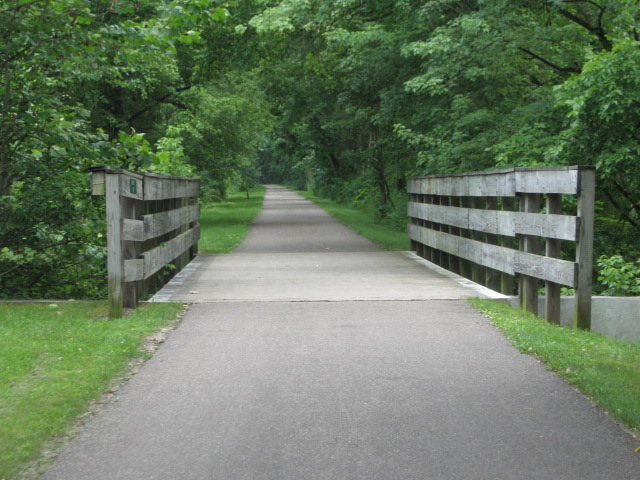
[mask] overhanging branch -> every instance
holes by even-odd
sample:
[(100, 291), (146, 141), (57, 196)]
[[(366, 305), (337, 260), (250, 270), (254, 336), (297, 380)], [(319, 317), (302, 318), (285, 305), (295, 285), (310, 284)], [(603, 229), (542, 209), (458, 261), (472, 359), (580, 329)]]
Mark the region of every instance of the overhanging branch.
[(563, 67), (559, 66), (552, 62), (529, 50), (523, 47), (518, 47), (518, 49), (533, 58), (561, 73), (581, 73), (580, 69), (573, 67)]

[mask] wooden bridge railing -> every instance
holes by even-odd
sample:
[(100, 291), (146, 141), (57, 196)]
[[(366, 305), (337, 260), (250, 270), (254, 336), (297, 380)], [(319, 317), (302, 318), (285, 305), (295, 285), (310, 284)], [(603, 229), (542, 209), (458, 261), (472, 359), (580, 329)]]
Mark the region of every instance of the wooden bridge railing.
[[(410, 218), (409, 232), (413, 249), (420, 256), (438, 265), (507, 295), (514, 295), (516, 276), (521, 307), (537, 314), (538, 288), (544, 280), (546, 300), (545, 316), (549, 322), (560, 323), (560, 290), (562, 285), (576, 288), (574, 327), (590, 329), (591, 306), (595, 172), (592, 167), (558, 167), (554, 168), (524, 168), (446, 176), (415, 177), (408, 180), (408, 191), (411, 195), (408, 211)], [(574, 255), (571, 248), (563, 249), (562, 241), (575, 242), (575, 262), (562, 259)], [(545, 212), (541, 214), (543, 197)], [(563, 204), (563, 196), (570, 196)]]
[(92, 169), (92, 194), (106, 197), (109, 302), (110, 300), (110, 317), (117, 318), (122, 316), (123, 307), (134, 308), (141, 297), (154, 293), (162, 287), (167, 280), (190, 262), (196, 254), (199, 237), (199, 206), (198, 202), (199, 178), (172, 177), (145, 173), (141, 174), (98, 167)]

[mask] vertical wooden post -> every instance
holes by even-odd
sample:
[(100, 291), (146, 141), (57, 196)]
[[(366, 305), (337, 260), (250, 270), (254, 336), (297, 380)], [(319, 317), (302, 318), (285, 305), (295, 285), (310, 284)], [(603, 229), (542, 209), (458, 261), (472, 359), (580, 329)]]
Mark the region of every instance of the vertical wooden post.
[[(427, 260), (435, 263), (435, 250), (433, 247), (423, 244), (423, 250), (424, 254), (422, 256)], [(423, 195), (423, 203), (428, 204), (434, 204), (434, 196), (429, 194), (430, 195)], [(433, 223), (427, 220), (423, 220), (422, 225), (424, 228), (433, 229)]]
[[(459, 256), (455, 255), (449, 255), (449, 262), (450, 270), (457, 274), (461, 273), (460, 266), (461, 260)], [(460, 197), (454, 196), (449, 197), (449, 202), (451, 206), (458, 207), (460, 206)], [(460, 235), (460, 227), (450, 227), (449, 230), (452, 235), (459, 237)]]
[[(472, 280), (477, 283), (486, 286), (486, 276), (487, 268), (480, 264), (473, 262), (472, 265)], [(473, 197), (471, 201), (472, 208), (481, 210), (485, 209), (486, 201), (484, 197)], [(486, 234), (478, 231), (471, 231), (471, 239), (481, 242), (486, 243)]]
[[(501, 275), (499, 271), (487, 267), (485, 275), (486, 280), (485, 284), (490, 290), (499, 291), (501, 288)], [(498, 210), (498, 197), (487, 197), (486, 206), (487, 210)], [(487, 233), (486, 238), (488, 244), (498, 245), (498, 235)]]
[[(417, 255), (423, 258), (426, 258), (426, 252), (425, 245), (421, 242), (416, 242), (417, 249), (416, 250)], [(416, 196), (416, 200), (418, 203), (423, 204), (425, 203), (425, 197), (422, 193)], [(415, 222), (417, 226), (423, 227), (427, 223), (421, 219), (417, 219)]]
[[(137, 308), (139, 296), (138, 282), (126, 282), (123, 278), (123, 306), (127, 308)], [(121, 204), (122, 219), (137, 219), (137, 209), (138, 209), (136, 200), (122, 196), (120, 200)], [(139, 250), (138, 242), (121, 240), (123, 261), (127, 259), (134, 259), (138, 257), (140, 248)]]
[[(434, 263), (439, 266), (440, 264), (440, 251), (435, 247), (429, 247), (429, 255), (432, 257), (427, 260)], [(429, 195), (429, 203), (432, 205), (440, 205), (440, 198), (436, 195)], [(440, 226), (435, 222), (427, 222), (427, 228), (436, 232), (440, 230)]]
[[(190, 250), (186, 249), (181, 256), (181, 264), (180, 271), (191, 261), (190, 254)], [(179, 200), (179, 207), (187, 207), (190, 202), (188, 196)], [(185, 223), (181, 229), (181, 233), (185, 232), (191, 228), (191, 226), (189, 223)], [(247, 188), (247, 195), (248, 193), (248, 186)]]
[(578, 193), (578, 204), (577, 215), (580, 220), (580, 228), (576, 250), (576, 261), (578, 265), (578, 274), (573, 321), (573, 328), (590, 329), (591, 323), (591, 306), (593, 255), (594, 217), (595, 195), (595, 169), (582, 167), (578, 172), (578, 182), (579, 186)]
[[(139, 282), (139, 296), (147, 296), (154, 291), (154, 276), (144, 279)], [(146, 215), (152, 214), (156, 213), (155, 207), (156, 201), (146, 201), (146, 200), (142, 203), (141, 210), (141, 214)], [(141, 242), (140, 249), (142, 251), (148, 251), (154, 246), (153, 239), (147, 239), (143, 242)]]
[[(190, 251), (189, 262), (193, 260), (198, 253), (198, 242), (197, 242), (190, 248), (189, 253)], [(190, 204), (194, 205), (198, 205), (198, 209), (200, 208), (198, 202), (198, 196), (194, 196), (191, 201)], [(189, 226), (191, 228), (195, 227), (195, 226), (197, 222), (193, 221)], [(198, 211), (198, 219), (200, 215), (200, 211)]]
[[(546, 280), (545, 285), (545, 317), (548, 322), (556, 324), (560, 324), (560, 297), (561, 285)], [(547, 194), (547, 214), (562, 214), (562, 196), (559, 194)], [(547, 238), (546, 243), (546, 256), (552, 258), (561, 258), (561, 242), (559, 239)]]
[[(527, 275), (521, 275), (519, 293), (520, 307), (537, 315), (538, 313), (538, 279)], [(540, 194), (523, 194), (520, 203), (520, 212), (536, 213), (540, 213)], [(540, 253), (540, 244), (539, 237), (528, 235), (523, 235), (520, 246), (523, 252), (538, 254)]]
[[(452, 256), (444, 251), (440, 251), (440, 266), (447, 270), (451, 270), (450, 259)], [(445, 206), (450, 206), (450, 197), (446, 196), (440, 196), (440, 205)], [(441, 223), (438, 230), (445, 233), (450, 233), (450, 228), (447, 223)]]
[(123, 293), (124, 271), (124, 260), (121, 241), (122, 235), (122, 213), (120, 193), (120, 175), (107, 173), (105, 180), (107, 231), (108, 269), (109, 309), (109, 318), (121, 318), (123, 313)]
[[(410, 249), (411, 251), (415, 251), (417, 255), (420, 255), (419, 248), (419, 244), (416, 240), (412, 239), (410, 239)], [(414, 203), (418, 203), (418, 198), (420, 197), (416, 194), (412, 193), (411, 195), (410, 193), (410, 202)], [(410, 225), (418, 225), (419, 223), (414, 217), (410, 217)]]
[[(473, 274), (473, 263), (469, 260), (462, 258), (460, 260), (460, 275), (466, 278), (472, 279)], [(471, 203), (469, 196), (465, 196), (459, 198), (459, 203), (462, 208), (469, 208)], [(470, 238), (471, 236), (469, 229), (464, 229), (460, 228), (460, 236), (463, 238)]]
[[(506, 273), (501, 273), (501, 293), (510, 296), (514, 294), (515, 288), (515, 280), (513, 276)], [(515, 197), (502, 197), (502, 210), (507, 211), (515, 211)], [(512, 237), (504, 236), (503, 235), (501, 243), (503, 247), (513, 249), (515, 242)]]

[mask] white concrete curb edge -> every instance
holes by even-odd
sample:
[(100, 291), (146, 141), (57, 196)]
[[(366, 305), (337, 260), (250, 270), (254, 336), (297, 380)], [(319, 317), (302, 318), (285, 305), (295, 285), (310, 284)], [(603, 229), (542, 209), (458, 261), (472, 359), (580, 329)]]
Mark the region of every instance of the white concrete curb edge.
[(486, 297), (498, 300), (507, 300), (512, 298), (508, 296), (492, 290), (474, 282), (464, 277), (460, 276), (437, 265), (419, 256), (414, 251), (404, 251), (406, 252), (401, 252), (404, 256), (417, 262), (438, 273), (451, 279), (463, 286), (469, 288)]
[(200, 266), (204, 262), (204, 257), (198, 254), (194, 259), (177, 274), (163, 287), (152, 297), (147, 301), (151, 303), (155, 302), (162, 303), (171, 302), (171, 297), (176, 291)]

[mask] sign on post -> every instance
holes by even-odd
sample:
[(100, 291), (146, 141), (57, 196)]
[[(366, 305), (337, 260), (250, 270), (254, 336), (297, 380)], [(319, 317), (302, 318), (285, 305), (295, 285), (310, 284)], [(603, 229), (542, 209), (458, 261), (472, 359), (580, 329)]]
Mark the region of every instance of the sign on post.
[(107, 263), (110, 312), (110, 318), (122, 317), (124, 307), (136, 308), (140, 296), (155, 292), (165, 282), (161, 274), (167, 265), (172, 264), (173, 275), (178, 272), (196, 255), (200, 231), (199, 226), (199, 206), (198, 202), (199, 182), (197, 178), (174, 177), (143, 173), (142, 174), (100, 167), (91, 169), (92, 194), (106, 197), (107, 242), (108, 258)]

